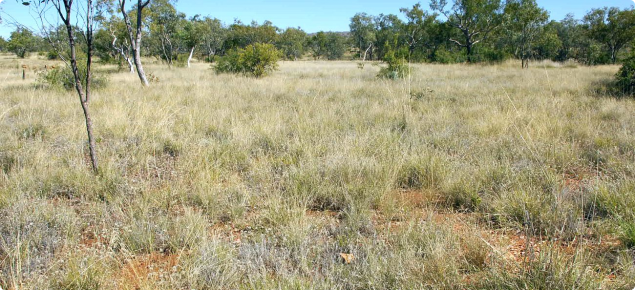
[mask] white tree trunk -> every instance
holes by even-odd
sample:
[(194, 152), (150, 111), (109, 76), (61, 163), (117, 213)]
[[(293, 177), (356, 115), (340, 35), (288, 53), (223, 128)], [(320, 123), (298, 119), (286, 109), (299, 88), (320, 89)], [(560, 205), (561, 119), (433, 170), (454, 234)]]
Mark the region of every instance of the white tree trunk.
[(192, 47), (187, 61), (187, 67), (190, 68), (191, 64), (191, 59), (192, 59), (195, 48), (196, 47)]

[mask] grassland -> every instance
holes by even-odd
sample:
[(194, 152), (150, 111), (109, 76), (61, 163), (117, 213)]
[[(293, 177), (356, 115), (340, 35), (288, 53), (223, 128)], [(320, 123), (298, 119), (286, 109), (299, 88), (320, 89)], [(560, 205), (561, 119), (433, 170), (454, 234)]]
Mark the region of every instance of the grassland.
[(97, 67), (109, 80), (108, 86), (95, 92), (92, 106), (101, 170), (93, 176), (88, 165), (84, 125), (76, 94), (36, 84), (33, 71), (21, 80), (21, 64), (42, 68), (46, 62), (38, 59), (17, 60), (5, 54), (0, 60), (0, 287), (7, 289), (633, 289), (635, 280), (635, 99), (609, 97), (603, 89), (618, 69), (614, 66), (597, 67), (542, 65), (520, 71), (517, 64), (483, 65), (412, 65), (412, 76), (408, 80), (392, 81), (375, 78), (380, 67), (367, 65), (362, 71), (354, 62), (283, 62), (279, 71), (264, 79), (214, 74), (207, 64), (196, 64), (192, 69), (146, 65), (154, 80), (150, 88), (142, 88), (135, 76), (110, 66)]

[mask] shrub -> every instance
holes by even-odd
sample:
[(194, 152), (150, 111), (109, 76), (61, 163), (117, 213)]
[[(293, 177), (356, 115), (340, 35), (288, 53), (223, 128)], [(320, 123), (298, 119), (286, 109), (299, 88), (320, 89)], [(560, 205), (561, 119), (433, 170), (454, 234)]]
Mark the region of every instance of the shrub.
[(272, 44), (257, 43), (248, 46), (244, 49), (238, 49), (230, 51), (223, 57), (219, 59), (215, 67), (216, 73), (241, 73), (259, 78), (267, 75), (279, 68), (277, 63), (281, 54)]
[[(64, 66), (64, 67), (47, 70), (39, 72), (38, 83), (49, 85), (49, 86), (63, 88), (67, 90), (71, 90), (75, 89), (75, 81), (73, 73), (69, 66)], [(107, 79), (93, 71), (92, 73), (91, 88), (95, 89), (104, 88), (107, 84)], [(80, 76), (83, 86), (86, 87), (86, 62), (81, 59), (77, 61)]]
[(383, 78), (393, 79), (393, 80), (406, 78), (410, 74), (409, 67), (404, 57), (399, 55), (399, 53), (395, 53), (395, 51), (391, 50), (384, 55), (384, 62), (388, 64), (388, 67), (382, 68), (377, 76)]
[(624, 61), (623, 65), (616, 75), (616, 83), (617, 87), (620, 91), (626, 95), (635, 96), (635, 54)]

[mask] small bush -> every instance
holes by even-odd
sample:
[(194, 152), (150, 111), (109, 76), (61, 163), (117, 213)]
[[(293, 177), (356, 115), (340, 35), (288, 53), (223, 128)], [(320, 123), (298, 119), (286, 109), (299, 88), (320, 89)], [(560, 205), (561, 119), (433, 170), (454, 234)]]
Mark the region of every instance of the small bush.
[(263, 77), (278, 69), (278, 65), (277, 63), (281, 54), (272, 44), (256, 43), (257, 44), (247, 46), (245, 49), (238, 49), (230, 51), (223, 57), (219, 59), (215, 67), (215, 71), (218, 73), (240, 73), (258, 78)]
[(379, 71), (378, 77), (383, 78), (393, 79), (394, 80), (399, 79), (403, 79), (410, 75), (409, 67), (405, 59), (405, 57), (401, 56), (401, 53), (390, 50), (384, 57), (384, 62), (389, 65)]
[(624, 61), (623, 65), (616, 75), (616, 81), (617, 89), (621, 91), (624, 95), (635, 96), (635, 54)]
[[(75, 89), (75, 81), (73, 73), (70, 67), (66, 66), (65, 67), (46, 70), (39, 73), (38, 82), (44, 84), (54, 87), (63, 88), (67, 90), (71, 90)], [(104, 77), (92, 71), (91, 88), (95, 89), (104, 88), (107, 84), (107, 79)], [(82, 82), (82, 86), (86, 87), (86, 62), (78, 59), (78, 66), (80, 77)]]

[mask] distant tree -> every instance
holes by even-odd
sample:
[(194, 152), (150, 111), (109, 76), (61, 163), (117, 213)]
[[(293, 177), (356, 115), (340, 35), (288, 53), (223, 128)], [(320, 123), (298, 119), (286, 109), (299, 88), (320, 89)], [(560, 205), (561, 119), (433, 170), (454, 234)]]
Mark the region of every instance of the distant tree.
[(102, 33), (106, 33), (110, 36), (108, 39), (110, 43), (101, 43), (98, 45), (104, 47), (99, 49), (114, 51), (114, 53), (120, 57), (120, 61), (125, 61), (126, 64), (130, 73), (135, 73), (134, 55), (127, 28), (127, 26), (124, 20), (113, 15), (110, 20), (104, 23), (104, 28)]
[(551, 23), (557, 32), (558, 38), (562, 44), (555, 59), (557, 61), (565, 61), (571, 59), (579, 59), (579, 55), (581, 54), (581, 43), (585, 37), (581, 26), (578, 20), (574, 18), (573, 14), (567, 14), (563, 20)]
[(377, 34), (376, 28), (373, 17), (365, 13), (359, 13), (352, 17), (351, 22), (349, 26), (353, 41), (358, 51), (358, 53), (363, 62), (367, 59), (373, 60), (373, 46), (376, 42), (377, 38), (376, 32)]
[(143, 19), (142, 14), (144, 9), (150, 4), (150, 0), (137, 0), (137, 4), (134, 9), (136, 12), (136, 24), (134, 32), (131, 21), (125, 6), (126, 4), (126, 0), (118, 0), (118, 8), (122, 14), (127, 31), (134, 62), (140, 80), (144, 86), (149, 86), (149, 83), (142, 65), (141, 58), (141, 54), (143, 30), (142, 21)]
[(536, 58), (541, 59), (550, 59), (554, 60), (557, 58), (558, 52), (562, 47), (562, 40), (558, 37), (558, 33), (557, 29), (558, 21), (551, 21), (544, 26), (541, 30), (538, 36), (535, 40), (535, 46), (534, 46)]
[(196, 15), (188, 21), (184, 21), (182, 32), (183, 41), (189, 50), (189, 55), (187, 61), (187, 67), (189, 68), (191, 65), (191, 61), (193, 57), (196, 47), (203, 43), (205, 33), (207, 29), (205, 22)]
[(311, 51), (312, 56), (316, 59), (320, 59), (322, 57), (326, 55), (327, 48), (327, 44), (328, 42), (326, 33), (322, 31), (319, 32), (310, 37), (309, 43), (309, 47)]
[(214, 56), (218, 54), (218, 52), (222, 50), (226, 39), (227, 39), (227, 29), (223, 27), (222, 23), (219, 19), (206, 17), (203, 19), (204, 25), (203, 30), (201, 33), (202, 40), (201, 45), (205, 50), (209, 61), (213, 60)]
[(286, 29), (280, 34), (278, 39), (277, 46), (282, 52), (287, 59), (292, 60), (296, 60), (304, 54), (306, 45), (307, 35), (301, 28), (293, 28), (291, 27)]
[(2, 52), (6, 51), (7, 42), (6, 41), (4, 38), (0, 36), (0, 52)]
[(7, 43), (7, 50), (16, 54), (20, 58), (24, 58), (30, 52), (36, 51), (37, 47), (38, 40), (36, 36), (28, 29), (23, 27), (19, 27), (14, 31), (12, 32), (9, 39)]
[(327, 32), (325, 36), (326, 36), (325, 55), (329, 60), (336, 60), (342, 58), (347, 49), (347, 38), (341, 34), (334, 32)]
[(228, 35), (225, 44), (225, 49), (228, 50), (236, 48), (244, 48), (251, 44), (260, 43), (265, 43), (272, 44), (276, 43), (278, 35), (278, 28), (274, 26), (270, 21), (264, 21), (262, 25), (261, 25), (254, 21), (250, 25), (246, 25), (239, 21), (236, 21), (235, 23), (229, 26)]
[(402, 32), (404, 34), (405, 40), (408, 46), (409, 52), (413, 60), (424, 60), (431, 59), (436, 51), (443, 43), (447, 41), (441, 29), (441, 25), (437, 19), (438, 14), (430, 14), (423, 10), (420, 3), (416, 3), (411, 9), (401, 8), (400, 10), (405, 16), (407, 22), (403, 25)]
[(583, 21), (588, 32), (588, 37), (606, 46), (610, 55), (610, 59), (612, 63), (616, 63), (618, 55), (621, 49), (635, 39), (635, 10), (631, 9), (627, 10), (621, 10), (616, 7), (609, 8), (606, 7), (592, 10), (584, 16)]
[(447, 19), (447, 23), (459, 31), (461, 35), (461, 39), (450, 38), (449, 40), (461, 47), (466, 49), (468, 62), (473, 62), (473, 58), (474, 46), (486, 40), (490, 33), (499, 27), (503, 19), (503, 6), (500, 0), (453, 0), (453, 3), (449, 10), (446, 10), (447, 0), (432, 0), (430, 5), (431, 9), (444, 15)]
[(101, 62), (107, 63), (114, 62), (118, 56), (116, 52), (112, 47), (112, 38), (109, 32), (105, 29), (99, 29), (94, 32), (94, 50), (95, 56), (99, 58)]
[[(66, 26), (62, 24), (56, 27), (43, 28), (41, 32), (43, 36), (46, 40), (40, 51), (48, 51), (47, 57), (50, 59), (55, 59), (60, 58), (64, 61), (70, 57), (70, 50), (68, 44), (68, 34)], [(82, 54), (87, 50), (86, 38), (84, 36), (84, 30), (74, 24), (71, 28), (73, 30), (74, 42), (77, 51)]]
[(404, 23), (399, 18), (399, 17), (393, 14), (386, 15), (381, 14), (375, 18), (374, 22), (376, 26), (376, 57), (383, 60), (385, 55), (391, 50), (395, 50), (401, 47), (409, 47), (404, 32)]
[(521, 59), (521, 68), (528, 68), (529, 59), (535, 51), (535, 40), (539, 37), (544, 26), (549, 18), (549, 13), (538, 6), (535, 0), (509, 0), (505, 7), (505, 14), (507, 18), (507, 24), (508, 30), (511, 34), (513, 44), (515, 47), (514, 51), (516, 56)]
[[(182, 35), (183, 27), (187, 22), (185, 19), (185, 14), (178, 12), (172, 3), (172, 0), (155, 0), (148, 6), (148, 18), (147, 20), (150, 34), (149, 43), (151, 43), (151, 54), (158, 57), (166, 62), (168, 66), (172, 66), (173, 62), (178, 56), (179, 42), (185, 38)], [(187, 45), (194, 44), (189, 42)]]

